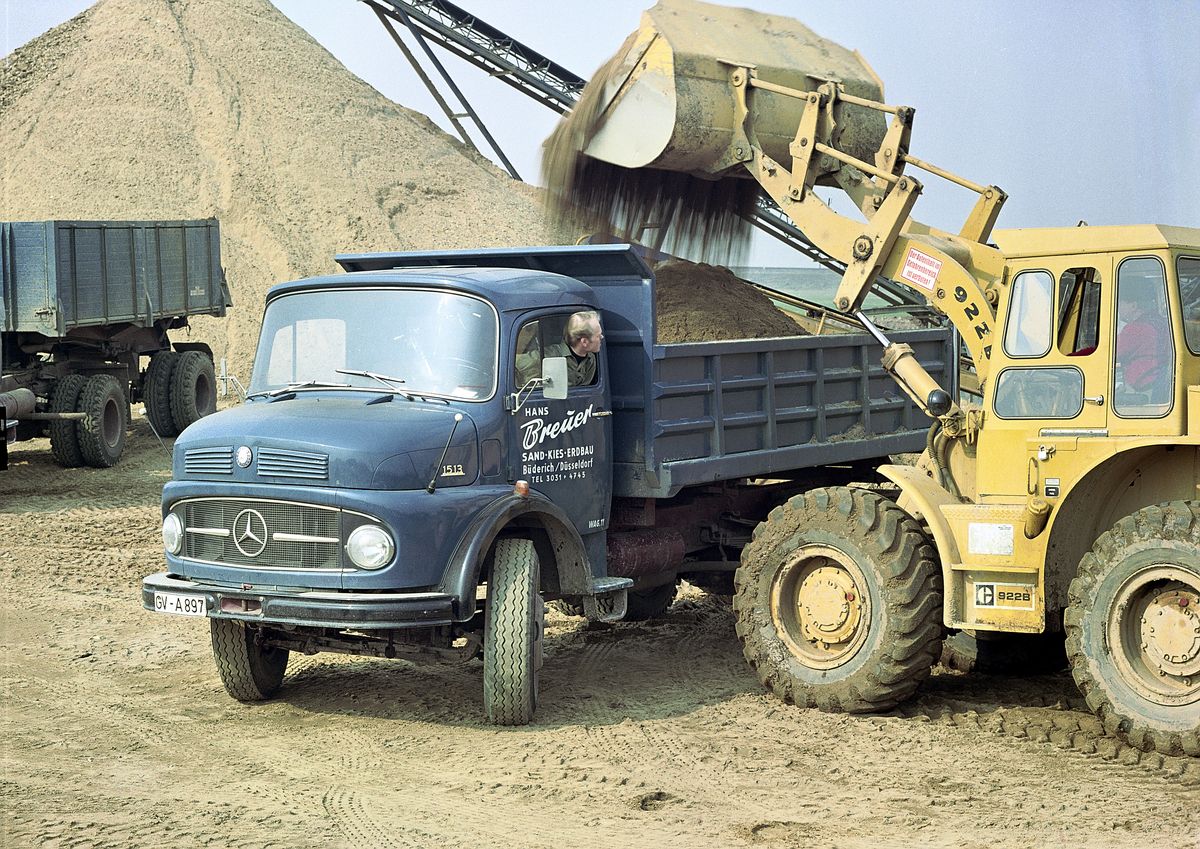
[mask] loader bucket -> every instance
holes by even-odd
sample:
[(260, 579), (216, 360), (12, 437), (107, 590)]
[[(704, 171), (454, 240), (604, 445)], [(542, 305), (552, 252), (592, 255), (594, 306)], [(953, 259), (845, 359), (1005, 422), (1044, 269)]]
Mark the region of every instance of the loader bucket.
[[(586, 85), (578, 105), (558, 126), (546, 145), (542, 168), (548, 185), (562, 203), (587, 208), (615, 223), (636, 224), (636, 216), (671, 217), (677, 227), (704, 241), (735, 238), (741, 227), (725, 219), (747, 210), (759, 191), (744, 166), (723, 164), (735, 131), (735, 100), (729, 77), (735, 67), (753, 67), (761, 80), (807, 92), (830, 80), (841, 82), (849, 94), (881, 101), (882, 85), (859, 55), (820, 37), (794, 19), (689, 0), (663, 0), (642, 15), (640, 27)], [(755, 88), (751, 108), (754, 135), (766, 154), (790, 168), (789, 145), (795, 137), (803, 107), (801, 100)], [(844, 105), (837, 116), (836, 146), (853, 155), (871, 161), (887, 128), (880, 112)], [(822, 159), (824, 184), (839, 165), (835, 160)], [(710, 184), (728, 177), (738, 178), (736, 186)]]

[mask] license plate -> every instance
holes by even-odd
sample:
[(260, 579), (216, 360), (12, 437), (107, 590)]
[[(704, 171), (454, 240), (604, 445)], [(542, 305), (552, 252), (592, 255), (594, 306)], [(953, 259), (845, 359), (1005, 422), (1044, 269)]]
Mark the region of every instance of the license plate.
[(155, 611), (168, 614), (187, 616), (206, 616), (206, 597), (160, 592), (154, 592), (154, 603)]

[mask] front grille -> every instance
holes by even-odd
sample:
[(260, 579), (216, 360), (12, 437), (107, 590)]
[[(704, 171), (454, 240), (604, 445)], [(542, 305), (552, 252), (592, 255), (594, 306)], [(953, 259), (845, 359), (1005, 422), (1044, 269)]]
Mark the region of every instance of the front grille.
[(185, 527), (183, 557), (222, 564), (260, 568), (336, 569), (341, 568), (341, 510), (300, 503), (244, 499), (197, 499), (185, 502), (178, 508)]
[(264, 476), (326, 480), (328, 476), (328, 455), (273, 448), (260, 448), (258, 458), (258, 474)]
[(185, 455), (185, 472), (189, 474), (218, 474), (231, 475), (233, 470), (233, 449), (227, 446), (221, 447), (200, 448), (188, 450)]

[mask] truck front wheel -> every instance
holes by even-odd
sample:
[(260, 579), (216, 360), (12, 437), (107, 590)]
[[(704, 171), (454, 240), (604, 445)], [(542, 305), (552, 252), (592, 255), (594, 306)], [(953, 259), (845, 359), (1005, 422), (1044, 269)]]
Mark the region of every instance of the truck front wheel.
[(1065, 622), (1072, 673), (1090, 708), (1100, 717), (1109, 732), (1120, 734), (1136, 747), (1165, 754), (1200, 756), (1200, 502), (1174, 502), (1142, 509), (1121, 520), (1097, 539), (1091, 551), (1082, 558), (1077, 575), (1070, 586)]
[(484, 706), (488, 721), (498, 725), (525, 725), (533, 719), (538, 697), (538, 673), (542, 663), (542, 643), (544, 627), (544, 606), (538, 590), (539, 572), (538, 559), (532, 540), (508, 537), (496, 543), (485, 614), (484, 641)]
[(113, 376), (102, 374), (87, 379), (79, 400), (79, 410), (86, 414), (86, 418), (79, 422), (77, 432), (80, 451), (88, 465), (99, 468), (107, 468), (116, 464), (121, 456), (126, 438), (126, 416), (128, 404), (121, 386)]
[(212, 618), (210, 622), (212, 645), (215, 662), (224, 687), (232, 697), (242, 702), (261, 701), (274, 695), (280, 688), (289, 659), (289, 650), (263, 646), (259, 638), (261, 633), (236, 620)]
[(919, 525), (896, 505), (871, 492), (839, 487), (812, 490), (777, 508), (756, 528), (752, 542), (744, 549), (735, 579), (736, 628), (746, 655), (762, 682), (785, 701), (830, 711), (865, 712), (888, 710), (912, 695), (929, 674), (940, 653), (942, 638), (942, 588), (935, 552)]

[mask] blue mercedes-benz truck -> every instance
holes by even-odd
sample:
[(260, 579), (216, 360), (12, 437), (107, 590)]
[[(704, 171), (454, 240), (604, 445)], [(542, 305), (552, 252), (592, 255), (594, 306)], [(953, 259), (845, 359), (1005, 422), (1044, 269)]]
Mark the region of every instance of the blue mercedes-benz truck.
[[(646, 618), (666, 611), (680, 576), (712, 589), (730, 585), (739, 550), (773, 507), (814, 486), (866, 480), (886, 455), (923, 449), (929, 422), (877, 366), (877, 342), (865, 333), (675, 344), (656, 343), (655, 275), (636, 250), (622, 244), (545, 248), (339, 256), (346, 273), (285, 283), (271, 289), (246, 402), (190, 425), (175, 443), (173, 476), (161, 500), (167, 570), (143, 580), (143, 606), (152, 611), (209, 618), (216, 665), (228, 693), (240, 700), (268, 699), (281, 687), (290, 652), (329, 651), (385, 657), (419, 655), (471, 660), (481, 655), (485, 712), (497, 724), (527, 724), (536, 710), (545, 602), (558, 599), (594, 619)], [(561, 343), (571, 314), (598, 310), (606, 338), (590, 385), (569, 385)], [(945, 386), (952, 383), (956, 351), (949, 331), (930, 329), (897, 333)]]

